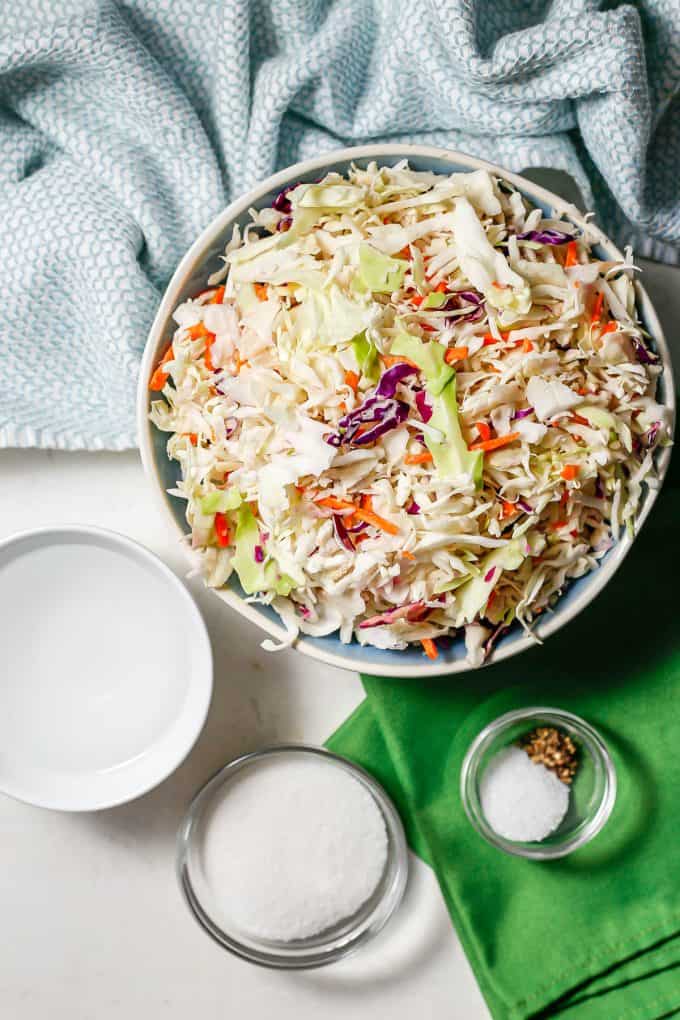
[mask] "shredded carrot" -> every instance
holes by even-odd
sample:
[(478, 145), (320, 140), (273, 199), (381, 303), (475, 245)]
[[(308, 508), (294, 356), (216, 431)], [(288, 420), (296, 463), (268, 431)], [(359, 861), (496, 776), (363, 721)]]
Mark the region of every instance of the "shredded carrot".
[(576, 241), (573, 240), (568, 243), (567, 248), (565, 262), (565, 267), (570, 267), (578, 264), (578, 249)]
[(447, 285), (445, 281), (442, 281), (436, 285), (435, 292), (438, 293), (447, 293)]
[(589, 427), (590, 423), (588, 419), (580, 415), (573, 411), (570, 416), (570, 421), (575, 424)]
[(254, 288), (257, 298), (261, 301), (266, 301), (268, 297), (268, 288), (266, 284), (254, 282)]
[(421, 643), (424, 652), (427, 657), (432, 660), (436, 659), (438, 656), (438, 651), (435, 643), (431, 638), (421, 639)]
[[(485, 333), (483, 338), (484, 342), (484, 346), (489, 346), (499, 342), (498, 338), (496, 338), (493, 334), (489, 333)], [(507, 341), (509, 335), (509, 331), (500, 331), (500, 337), (502, 341)]]
[(197, 433), (188, 433), (188, 437), (190, 441), (191, 445), (196, 446), (198, 445), (198, 437)]
[(357, 509), (355, 503), (345, 500), (343, 500), (333, 496), (328, 496), (314, 501), (319, 505), (334, 510), (340, 510), (349, 509), (354, 511)]
[(381, 359), (386, 368), (390, 368), (397, 364), (407, 364), (415, 369), (419, 369), (419, 366), (413, 361), (405, 356), (381, 355)]
[(231, 534), (228, 521), (224, 513), (218, 511), (215, 514), (214, 523), (215, 533), (219, 547), (226, 547), (230, 544), (231, 538)]
[(413, 553), (407, 550), (402, 550), (404, 551), (401, 551), (400, 555), (404, 558), (411, 561), (415, 561), (415, 557)]
[(411, 256), (410, 247), (411, 246), (407, 245), (397, 253), (396, 257), (398, 258), (410, 260)]
[(419, 323), (421, 329), (428, 332), (435, 332), (436, 328), (428, 323), (423, 322)]
[(194, 340), (199, 339), (207, 335), (208, 331), (203, 322), (201, 322), (188, 328), (188, 332), (191, 339)]
[(410, 303), (416, 307), (419, 307), (422, 303), (424, 299), (423, 295), (417, 293), (410, 298)]
[(215, 333), (208, 331), (203, 322), (201, 322), (193, 326), (189, 327), (188, 332), (191, 339), (194, 340), (205, 338), (205, 343), (204, 362), (208, 371), (214, 371), (214, 367), (211, 358), (211, 353), (210, 349), (212, 344), (215, 340)]
[(359, 375), (353, 371), (349, 370), (345, 372), (344, 380), (346, 384), (356, 393), (359, 383)]
[(374, 513), (361, 509), (355, 511), (355, 515), (358, 519), (374, 526), (381, 530), (385, 531), (389, 534), (396, 535), (400, 532), (397, 526)]
[(503, 500), (502, 505), (502, 517), (507, 518), (513, 515), (517, 512), (517, 508), (515, 504), (507, 500)]
[(373, 498), (371, 494), (366, 493), (361, 496), (360, 503), (361, 509), (373, 512)]
[(610, 321), (602, 328), (600, 336), (603, 336), (608, 333), (617, 331), (618, 327), (618, 323), (614, 321)]
[(591, 323), (594, 325), (600, 322), (604, 298), (603, 292), (597, 293), (597, 295), (595, 300), (591, 317)]
[(424, 452), (405, 456), (404, 461), (405, 465), (417, 465), (432, 462), (433, 458), (432, 452), (425, 451)]
[(216, 303), (221, 303), (223, 300), (226, 286), (222, 285), (216, 288), (208, 288), (197, 294), (195, 300), (205, 297), (210, 295), (209, 299), (205, 304)]
[(565, 488), (560, 498), (560, 506), (565, 507), (568, 501), (569, 497), (569, 491)]
[(487, 423), (483, 422), (479, 422), (474, 425), (480, 437), (480, 440), (485, 442), (491, 439), (491, 427)]
[(151, 377), (149, 383), (149, 390), (154, 391), (159, 391), (163, 389), (168, 379), (168, 374), (164, 372), (162, 366), (164, 365), (174, 357), (172, 342), (164, 353), (157, 367)]
[(338, 405), (338, 409), (344, 414), (348, 413), (347, 412), (347, 405), (345, 401), (341, 401)]
[(586, 388), (584, 387), (579, 387), (577, 391), (579, 395), (584, 396), (586, 396), (588, 392)]
[(354, 543), (356, 545), (372, 537), (367, 533), (361, 533), (352, 536), (352, 540)]
[(578, 476), (579, 472), (579, 466), (574, 464), (565, 464), (561, 472), (561, 476), (564, 480), (568, 481), (572, 481)]
[(559, 530), (567, 525), (568, 521), (565, 519), (552, 523), (550, 526), (553, 530)]
[(468, 357), (469, 350), (467, 346), (463, 346), (459, 347), (455, 347), (447, 349), (444, 359), (446, 364), (450, 365), (463, 360)]
[(534, 345), (530, 339), (525, 338), (522, 344), (522, 349), (524, 353), (529, 353), (534, 350)]
[(520, 436), (520, 432), (512, 432), (503, 436), (499, 436), (488, 440), (472, 444), (468, 449), (473, 452), (479, 450), (489, 452), (497, 449), (516, 441)]

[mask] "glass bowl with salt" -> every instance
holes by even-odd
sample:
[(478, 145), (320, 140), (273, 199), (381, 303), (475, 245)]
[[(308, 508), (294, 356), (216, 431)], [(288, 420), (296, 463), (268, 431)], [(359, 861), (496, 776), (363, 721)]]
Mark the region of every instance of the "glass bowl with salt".
[(329, 964), (357, 950), (382, 929), (402, 900), (408, 872), (408, 855), (401, 821), (390, 799), (373, 777), (346, 759), (318, 747), (306, 745), (281, 745), (246, 754), (223, 767), (194, 797), (178, 833), (177, 871), (182, 892), (196, 920), (222, 947), (251, 962), (280, 969), (310, 968)]
[(510, 854), (536, 860), (544, 860), (562, 857), (585, 845), (599, 833), (609, 818), (616, 798), (616, 772), (606, 744), (598, 732), (583, 719), (561, 709), (538, 706), (507, 712), (493, 721), (480, 732), (467, 751), (461, 770), (461, 797), (469, 820), (478, 833), (492, 845)]

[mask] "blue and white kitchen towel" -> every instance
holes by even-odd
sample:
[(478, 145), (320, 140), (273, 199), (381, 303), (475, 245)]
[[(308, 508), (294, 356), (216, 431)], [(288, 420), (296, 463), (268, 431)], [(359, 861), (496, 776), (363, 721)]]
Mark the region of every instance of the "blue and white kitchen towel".
[(2, 307), (0, 313), (0, 445), (120, 450), (135, 445), (134, 396), (140, 353), (163, 287), (184, 251), (226, 201), (278, 167), (324, 150), (373, 139), (414, 140), (457, 148), (518, 170), (545, 165), (570, 172), (604, 227), (620, 243), (633, 240), (637, 253), (676, 262), (680, 237), (680, 0), (638, 0), (637, 4), (581, 0), (128, 0), (93, 3), (86, 0), (5, 0), (0, 27), (0, 195)]

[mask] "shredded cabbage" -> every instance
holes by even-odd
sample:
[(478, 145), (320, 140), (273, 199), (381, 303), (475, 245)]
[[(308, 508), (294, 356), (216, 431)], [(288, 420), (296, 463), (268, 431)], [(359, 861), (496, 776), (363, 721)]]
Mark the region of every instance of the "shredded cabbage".
[(168, 455), (179, 463), (180, 479), (170, 493), (186, 500), (192, 548), (208, 585), (222, 586), (234, 571), (248, 597), (273, 605), (286, 627), (286, 647), (301, 633), (395, 649), (464, 633), (470, 663), (478, 666), (514, 620), (526, 628), (553, 604), (571, 580), (593, 569), (620, 534), (632, 529), (645, 484), (655, 484), (654, 452), (670, 441), (668, 413), (655, 397), (660, 365), (636, 316), (631, 263), (600, 262), (590, 249), (587, 235), (563, 220), (547, 218), (485, 171), (446, 176), (414, 172), (403, 162), (391, 168), (374, 165), (286, 189), (242, 231), (236, 228), (224, 256), (225, 268), (209, 277), (210, 288), (175, 309), (176, 332), (162, 370), (162, 394), (151, 406), (152, 422), (169, 434)]

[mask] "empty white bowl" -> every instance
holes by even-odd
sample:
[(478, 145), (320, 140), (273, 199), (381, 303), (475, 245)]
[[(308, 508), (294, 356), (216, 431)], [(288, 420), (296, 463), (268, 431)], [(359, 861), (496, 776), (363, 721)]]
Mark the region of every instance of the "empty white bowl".
[[(138, 393), (138, 432), (143, 462), (162, 513), (177, 538), (188, 530), (184, 518), (185, 502), (168, 496), (166, 490), (174, 486), (178, 475), (178, 465), (168, 460), (166, 450), (167, 435), (156, 430), (148, 420), (150, 405), (149, 378), (175, 330), (172, 314), (177, 305), (205, 288), (207, 276), (223, 264), (218, 260), (231, 236), (233, 224), (249, 222), (248, 209), (270, 206), (277, 193), (290, 184), (314, 180), (331, 171), (346, 173), (352, 162), (364, 166), (372, 160), (385, 166), (407, 158), (413, 169), (447, 174), (483, 168), (511, 182), (534, 206), (564, 214), (571, 222), (584, 228), (584, 217), (575, 207), (525, 178), (488, 163), (457, 152), (430, 147), (396, 144), (376, 144), (331, 152), (280, 171), (231, 204), (215, 218), (182, 259), (166, 291), (148, 337), (141, 368)], [(462, 638), (443, 648), (434, 663), (424, 657), (419, 646), (400, 651), (341, 643), (337, 635), (318, 638), (301, 636), (295, 645), (299, 651), (325, 663), (370, 674), (400, 677), (427, 677), (469, 670)], [(553, 612), (546, 614), (533, 629), (538, 639), (545, 639), (577, 615), (603, 589), (630, 550), (633, 539), (625, 532), (595, 571), (573, 582), (557, 603)], [(674, 417), (675, 401), (670, 356), (658, 318), (644, 289), (637, 283), (638, 309), (664, 366), (657, 399), (666, 404)], [(225, 603), (273, 637), (283, 639), (287, 634), (274, 611), (270, 607), (246, 603), (235, 577), (228, 586), (215, 592)], [(489, 660), (496, 662), (523, 651), (535, 643), (517, 626), (499, 640)], [(602, 232), (595, 230), (597, 246), (607, 258), (623, 260), (622, 254)], [(639, 525), (645, 521), (658, 492), (651, 489), (645, 492), (639, 514)], [(659, 476), (664, 477), (670, 458), (669, 448), (658, 452)]]
[(208, 634), (200, 612), (185, 586), (155, 555), (126, 537), (102, 529), (61, 526), (20, 533), (0, 543), (0, 638), (4, 664), (0, 681), (0, 791), (41, 807), (71, 811), (87, 811), (111, 807), (140, 796), (165, 779), (185, 758), (203, 728), (212, 693), (212, 654)]

